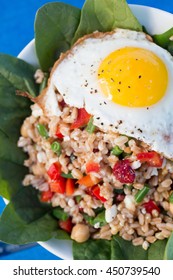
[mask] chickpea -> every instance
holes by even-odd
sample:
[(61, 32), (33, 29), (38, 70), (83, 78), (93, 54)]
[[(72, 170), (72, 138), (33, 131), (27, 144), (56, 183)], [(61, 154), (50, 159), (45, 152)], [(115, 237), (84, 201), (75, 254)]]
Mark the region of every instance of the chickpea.
[(90, 237), (89, 226), (84, 224), (76, 224), (73, 228), (71, 234), (71, 238), (77, 242), (81, 243), (87, 241), (89, 238)]
[(32, 171), (34, 175), (39, 175), (37, 176), (42, 175), (45, 173), (45, 168), (43, 164), (37, 164), (39, 163), (32, 165)]
[(20, 131), (22, 136), (26, 138), (28, 137), (28, 125), (26, 125), (25, 121), (21, 127), (21, 131)]

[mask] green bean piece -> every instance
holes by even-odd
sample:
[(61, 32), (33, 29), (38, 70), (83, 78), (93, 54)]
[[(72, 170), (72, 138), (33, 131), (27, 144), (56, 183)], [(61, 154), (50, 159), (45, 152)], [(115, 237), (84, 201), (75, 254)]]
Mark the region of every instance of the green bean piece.
[(39, 135), (46, 139), (48, 139), (49, 138), (48, 131), (44, 125), (42, 124), (37, 124), (37, 127), (36, 125)]
[(67, 174), (63, 172), (61, 174), (62, 177), (67, 178), (74, 179), (74, 178), (71, 173), (72, 172), (67, 173)]
[(75, 199), (78, 204), (81, 200), (82, 199), (81, 195), (77, 195), (76, 197), (75, 195)]
[(87, 125), (86, 130), (88, 133), (92, 134), (95, 130), (96, 127), (95, 126), (93, 123), (93, 117), (91, 117)]
[(57, 141), (56, 141), (52, 143), (51, 146), (52, 151), (58, 155), (59, 157), (61, 153), (61, 146), (59, 142)]
[(116, 155), (114, 156), (118, 156), (123, 153), (123, 150), (117, 145), (111, 150), (111, 154)]
[(65, 212), (64, 211), (61, 207), (55, 207), (57, 208), (53, 209), (53, 213), (52, 211), (53, 216), (60, 220), (64, 221), (68, 219), (69, 215)]
[(150, 188), (148, 185), (144, 185), (144, 187), (135, 194), (135, 201), (138, 203), (142, 202), (144, 198), (147, 194), (149, 192)]
[(172, 205), (173, 204), (173, 191), (169, 197), (169, 201)]

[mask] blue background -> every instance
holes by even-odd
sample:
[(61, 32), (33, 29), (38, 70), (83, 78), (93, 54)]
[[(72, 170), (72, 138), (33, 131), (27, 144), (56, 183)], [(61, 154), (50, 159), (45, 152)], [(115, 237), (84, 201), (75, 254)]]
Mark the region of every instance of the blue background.
[[(0, 52), (12, 55), (17, 56), (20, 51), (27, 45), (34, 36), (34, 20), (37, 9), (46, 3), (54, 1), (42, 0), (0, 0), (1, 15), (0, 16), (0, 27), (1, 31), (0, 38)], [(58, 260), (59, 258), (48, 252), (39, 245), (35, 245), (29, 248), (24, 248), (20, 251), (2, 255), (0, 253), (0, 260), (36, 260)], [(173, 1), (169, 0), (131, 0), (126, 1), (130, 4), (136, 4), (149, 6), (154, 7), (173, 13)], [(61, 1), (81, 8), (84, 2), (84, 0), (77, 1), (77, 0), (63, 0)], [(0, 214), (4, 207), (4, 203), (0, 197)]]

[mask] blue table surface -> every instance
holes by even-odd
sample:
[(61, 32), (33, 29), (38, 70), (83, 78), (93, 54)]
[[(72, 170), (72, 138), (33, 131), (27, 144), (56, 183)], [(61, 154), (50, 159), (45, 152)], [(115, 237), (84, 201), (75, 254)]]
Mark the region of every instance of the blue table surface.
[[(38, 8), (45, 4), (53, 1), (45, 0), (0, 0), (1, 8), (0, 24), (1, 28), (0, 43), (0, 52), (12, 55), (17, 56), (20, 51), (27, 45), (34, 36), (34, 19), (36, 12)], [(0, 260), (58, 260), (60, 259), (47, 251), (39, 245), (37, 244), (32, 247), (8, 254), (0, 256)], [(167, 0), (131, 0), (126, 1), (130, 4), (136, 4), (149, 6), (157, 8), (173, 13), (173, 1)], [(64, 2), (81, 8), (85, 0), (76, 1), (78, 0), (63, 0), (60, 2)], [(0, 213), (1, 213), (5, 205), (2, 199), (0, 197)]]

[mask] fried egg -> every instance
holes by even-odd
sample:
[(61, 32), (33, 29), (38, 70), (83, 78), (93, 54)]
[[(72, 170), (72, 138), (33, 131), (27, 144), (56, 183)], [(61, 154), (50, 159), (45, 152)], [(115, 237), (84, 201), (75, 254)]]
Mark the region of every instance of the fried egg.
[(117, 29), (111, 32), (105, 33), (96, 32), (79, 39), (75, 45), (69, 51), (62, 55), (53, 67), (45, 97), (46, 99), (46, 108), (49, 115), (62, 115), (55, 96), (56, 89), (61, 94), (68, 105), (86, 109), (93, 116), (94, 124), (104, 131), (112, 131), (128, 135), (145, 142), (154, 150), (162, 154), (168, 158), (173, 158), (173, 58), (166, 50), (153, 43), (145, 33), (128, 30)]

